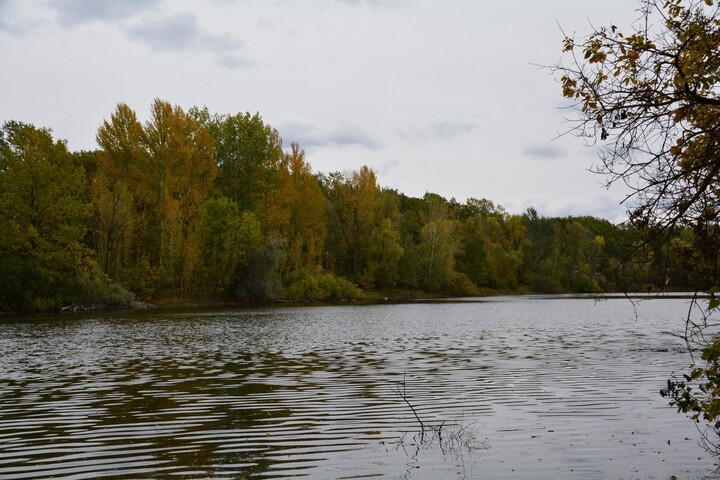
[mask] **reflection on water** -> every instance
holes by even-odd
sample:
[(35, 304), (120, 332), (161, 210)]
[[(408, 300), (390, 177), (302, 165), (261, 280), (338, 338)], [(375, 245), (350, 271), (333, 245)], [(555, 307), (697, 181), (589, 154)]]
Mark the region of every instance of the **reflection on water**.
[[(669, 373), (688, 363), (680, 341), (664, 332), (681, 328), (687, 305), (683, 299), (657, 299), (640, 303), (638, 321), (626, 299), (608, 300), (497, 297), (483, 300), (448, 303), (207, 311), (111, 313), (102, 316), (6, 319), (0, 325), (0, 479), (89, 478), (477, 478), (696, 478), (713, 476), (712, 460), (697, 446), (698, 433), (690, 422), (667, 406), (658, 393)], [(425, 424), (444, 427), (445, 442), (429, 436), (420, 440), (418, 421), (392, 387), (400, 385)]]

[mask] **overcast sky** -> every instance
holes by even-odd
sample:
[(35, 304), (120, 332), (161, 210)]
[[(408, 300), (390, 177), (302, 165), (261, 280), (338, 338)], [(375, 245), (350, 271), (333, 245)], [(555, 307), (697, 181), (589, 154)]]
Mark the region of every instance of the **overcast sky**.
[(344, 171), (368, 165), (377, 172), (380, 184), (416, 197), (430, 191), (462, 202), (471, 197), (491, 199), (517, 214), (532, 206), (542, 215), (593, 215), (619, 221), (625, 216), (622, 188), (603, 189), (603, 178), (588, 171), (597, 157), (575, 137), (554, 138), (566, 129), (560, 89), (550, 73), (536, 64), (553, 64), (561, 58), (561, 26), (567, 33), (588, 34), (592, 24), (627, 26), (636, 16), (637, 3), (629, 0), (425, 0), (0, 0), (0, 121), (17, 120), (50, 128), (74, 150), (96, 148), (95, 133), (102, 120), (109, 117), (119, 102), (127, 103), (144, 122), (155, 97), (186, 108), (206, 105), (213, 113), (259, 112), (265, 122), (277, 128), (286, 146), (299, 142), (315, 172)]

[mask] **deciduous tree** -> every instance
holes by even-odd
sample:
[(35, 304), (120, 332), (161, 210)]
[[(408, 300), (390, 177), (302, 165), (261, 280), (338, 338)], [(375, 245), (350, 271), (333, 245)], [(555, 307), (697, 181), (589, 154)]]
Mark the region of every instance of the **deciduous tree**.
[(720, 173), (720, 158), (717, 153), (720, 145), (720, 9), (712, 0), (641, 0), (640, 5), (641, 16), (628, 33), (614, 25), (598, 28), (585, 38), (565, 37), (564, 44), (567, 60), (555, 67), (561, 82), (563, 95), (575, 102), (572, 131), (601, 148), (599, 172), (607, 175), (608, 183), (622, 182), (631, 188), (631, 217), (636, 224), (666, 229), (679, 222), (715, 221), (720, 213), (717, 184)]
[(344, 273), (350, 275), (357, 281), (366, 267), (367, 253), (372, 231), (382, 218), (382, 206), (381, 191), (376, 179), (375, 173), (367, 166), (363, 166), (359, 171), (351, 172), (345, 175), (336, 175), (332, 178), (329, 191), (334, 221), (339, 233), (339, 246), (342, 250), (337, 252), (338, 261)]
[[(712, 0), (641, 0), (641, 18), (627, 31), (612, 25), (596, 29), (586, 38), (565, 37), (564, 48), (569, 60), (556, 66), (564, 96), (574, 101), (575, 122), (572, 131), (601, 147), (599, 171), (607, 175), (608, 183), (622, 182), (631, 188), (631, 223), (654, 237), (664, 234), (666, 242), (674, 226), (690, 227), (701, 236), (696, 246), (702, 248), (706, 239), (707, 248), (697, 270), (706, 270), (707, 286), (713, 296), (706, 308), (712, 311), (720, 307), (720, 300), (714, 298), (718, 277), (717, 227), (720, 214), (720, 46), (720, 7)], [(719, 337), (709, 335), (707, 310), (701, 309), (699, 319), (687, 318), (685, 337), (691, 352), (699, 346), (703, 352), (686, 380), (671, 380), (664, 392), (678, 408), (708, 422), (712, 438), (707, 437), (715, 449), (719, 447), (720, 423), (716, 423), (720, 415)]]
[(290, 151), (285, 154), (286, 159), (281, 170), (281, 183), (276, 195), (273, 195), (269, 215), (269, 221), (271, 225), (271, 233), (286, 240), (286, 255), (281, 269), (284, 274), (297, 270), (320, 267), (321, 263), (326, 233), (326, 200), (317, 180), (305, 158), (305, 153), (298, 144), (292, 143)]
[(196, 232), (198, 245), (202, 253), (198, 267), (198, 288), (213, 298), (229, 297), (235, 280), (236, 271), (241, 264), (247, 263), (248, 254), (260, 246), (261, 238), (261, 226), (255, 215), (250, 212), (240, 212), (239, 207), (232, 201), (224, 197), (220, 197), (206, 200), (199, 210), (199, 227)]
[(133, 110), (125, 104), (120, 103), (109, 119), (103, 121), (97, 132), (96, 139), (99, 146), (97, 171), (92, 175), (91, 194), (94, 213), (91, 222), (96, 252), (104, 273), (119, 280), (133, 282), (139, 274), (133, 266), (139, 262), (143, 251), (143, 237), (148, 216), (148, 203), (143, 197), (144, 166), (148, 164), (147, 153), (142, 147), (143, 129)]
[(151, 117), (144, 126), (140, 124), (132, 110), (127, 105), (119, 104), (113, 116), (98, 129), (97, 139), (101, 149), (99, 166), (94, 193), (97, 223), (101, 240), (101, 250), (108, 259), (119, 242), (121, 233), (133, 228), (132, 252), (128, 260), (130, 274), (138, 288), (152, 292), (152, 285), (185, 289), (200, 256), (194, 233), (197, 223), (198, 208), (209, 195), (215, 179), (217, 168), (213, 159), (213, 143), (208, 130), (181, 109), (157, 98), (151, 106)]
[(201, 109), (193, 108), (190, 112), (197, 122), (208, 128), (214, 142), (214, 158), (218, 169), (216, 187), (220, 195), (225, 196), (238, 204), (241, 210), (251, 211), (265, 218), (269, 199), (278, 189), (281, 179), (281, 168), (285, 160), (281, 139), (277, 131), (269, 125), (265, 124), (259, 114), (239, 113), (232, 115), (210, 114), (207, 108)]
[(174, 107), (167, 102), (156, 99), (151, 108), (151, 117), (144, 127), (143, 144), (146, 150), (148, 163), (145, 177), (149, 203), (155, 207), (154, 230), (157, 235), (157, 260), (161, 279), (173, 287), (183, 287), (187, 278), (191, 275), (198, 253), (193, 242), (193, 233), (196, 226), (198, 208), (209, 194), (216, 176), (217, 169), (213, 159), (213, 141), (207, 129), (200, 125), (179, 107)]
[(0, 132), (0, 273), (0, 306), (13, 309), (39, 309), (53, 307), (64, 301), (76, 300), (74, 290), (81, 275), (92, 268), (90, 250), (83, 244), (88, 207), (84, 197), (86, 189), (85, 170), (74, 165), (65, 143), (52, 139), (51, 131), (16, 122), (6, 122)]

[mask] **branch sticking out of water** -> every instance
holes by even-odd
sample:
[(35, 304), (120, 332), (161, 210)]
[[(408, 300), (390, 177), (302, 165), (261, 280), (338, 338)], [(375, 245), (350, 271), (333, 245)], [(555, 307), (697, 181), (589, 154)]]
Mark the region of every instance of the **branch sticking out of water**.
[[(383, 380), (390, 390), (403, 400), (410, 409), (421, 428), (419, 442), (416, 435), (414, 445), (419, 450), (421, 446), (428, 447), (437, 445), (444, 454), (449, 453), (460, 455), (463, 450), (472, 451), (489, 448), (486, 441), (478, 442), (473, 432), (469, 429), (474, 422), (468, 425), (452, 423), (447, 429), (445, 420), (435, 425), (429, 424), (423, 421), (407, 395), (407, 386), (406, 375), (404, 372), (402, 382), (392, 383), (385, 379)], [(397, 443), (404, 449), (405, 433)], [(429, 437), (426, 441), (425, 432), (431, 432)]]
[[(407, 374), (403, 373), (403, 378), (402, 383), (393, 385), (388, 381), (384, 379), (384, 381), (391, 391), (398, 395), (408, 406), (411, 410), (419, 424), (421, 428), (421, 435), (424, 435), (425, 431), (425, 426), (423, 422), (420, 418), (411, 402), (408, 400), (406, 392), (406, 375)], [(400, 386), (403, 386), (401, 391)]]

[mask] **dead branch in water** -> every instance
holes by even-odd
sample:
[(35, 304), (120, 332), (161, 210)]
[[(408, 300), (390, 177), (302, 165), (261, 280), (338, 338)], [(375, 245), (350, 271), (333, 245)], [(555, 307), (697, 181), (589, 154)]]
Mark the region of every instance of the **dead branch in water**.
[[(465, 450), (469, 452), (488, 448), (487, 439), (479, 442), (471, 428), (475, 422), (468, 424), (452, 423), (448, 426), (444, 420), (435, 426), (423, 421), (407, 395), (407, 387), (406, 376), (404, 372), (402, 382), (392, 383), (385, 379), (383, 381), (393, 393), (400, 397), (411, 410), (421, 429), (418, 443), (413, 443), (418, 449), (422, 446), (429, 447), (436, 445), (443, 453), (460, 454)], [(398, 445), (405, 449), (405, 433), (398, 441)], [(426, 439), (426, 432), (430, 432), (430, 436)]]
[(384, 379), (384, 381), (391, 391), (398, 395), (408, 406), (411, 410), (416, 419), (420, 425), (421, 429), (421, 434), (424, 435), (425, 431), (425, 426), (423, 422), (420, 418), (411, 402), (408, 400), (406, 392), (406, 374), (404, 371), (403, 375), (402, 388), (402, 392), (399, 385), (393, 385), (388, 381)]

